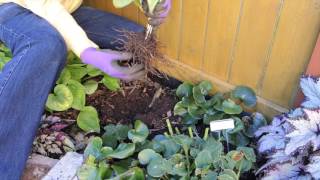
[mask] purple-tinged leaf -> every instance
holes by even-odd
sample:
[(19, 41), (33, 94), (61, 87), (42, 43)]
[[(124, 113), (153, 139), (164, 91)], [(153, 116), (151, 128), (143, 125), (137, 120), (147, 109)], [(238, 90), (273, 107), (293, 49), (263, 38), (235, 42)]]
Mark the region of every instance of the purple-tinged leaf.
[(287, 134), (286, 137), (290, 139), (285, 149), (285, 154), (290, 154), (302, 148), (304, 148), (310, 144), (313, 146), (314, 151), (319, 149), (320, 147), (320, 112), (317, 110), (309, 110), (305, 109), (304, 111), (306, 115), (305, 114), (305, 118), (301, 117), (296, 119), (288, 119), (288, 123), (292, 125), (294, 129), (291, 133)]
[(311, 109), (320, 107), (320, 85), (319, 78), (316, 79), (309, 76), (305, 76), (307, 77), (302, 77), (300, 83), (301, 88), (305, 96), (305, 100), (302, 104), (303, 107), (307, 108), (311, 108)]
[(305, 173), (302, 165), (301, 164), (293, 165), (290, 163), (285, 163), (283, 164), (278, 164), (270, 168), (266, 171), (264, 172), (266, 173), (262, 180), (311, 180), (311, 176), (309, 174)]
[(310, 161), (306, 168), (306, 171), (311, 174), (311, 176), (315, 179), (320, 179), (320, 155), (314, 155), (316, 156), (311, 156)]

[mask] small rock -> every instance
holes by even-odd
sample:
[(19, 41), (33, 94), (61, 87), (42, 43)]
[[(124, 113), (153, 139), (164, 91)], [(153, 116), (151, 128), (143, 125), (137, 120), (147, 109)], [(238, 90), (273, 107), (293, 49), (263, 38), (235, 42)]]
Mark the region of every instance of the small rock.
[(72, 180), (76, 178), (76, 174), (78, 169), (79, 169), (83, 162), (83, 155), (76, 153), (72, 152), (68, 152), (49, 172), (42, 180)]
[(46, 175), (49, 170), (59, 161), (55, 159), (54, 159), (39, 155), (34, 154), (28, 159), (27, 164), (22, 177), (22, 180), (39, 180)]

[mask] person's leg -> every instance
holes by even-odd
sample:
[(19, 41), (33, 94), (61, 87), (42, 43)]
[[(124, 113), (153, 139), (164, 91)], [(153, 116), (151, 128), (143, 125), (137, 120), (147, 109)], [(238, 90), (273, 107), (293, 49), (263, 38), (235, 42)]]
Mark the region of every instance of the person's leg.
[(75, 19), (80, 26), (84, 29), (90, 39), (96, 43), (100, 48), (105, 49), (115, 49), (121, 45), (115, 42), (119, 38), (121, 38), (121, 33), (118, 31), (124, 29), (129, 31), (140, 32), (144, 32), (144, 27), (138, 24), (123, 17), (89, 7), (81, 7), (72, 14)]
[(10, 180), (18, 180), (23, 172), (32, 144), (38, 126), (42, 115), (47, 97), (58, 75), (65, 63), (67, 51), (65, 43), (63, 39), (60, 35), (49, 23), (25, 9), (12, 3), (0, 5), (0, 41), (10, 48), (13, 54), (13, 58), (4, 68), (0, 73), (0, 175), (1, 179)]

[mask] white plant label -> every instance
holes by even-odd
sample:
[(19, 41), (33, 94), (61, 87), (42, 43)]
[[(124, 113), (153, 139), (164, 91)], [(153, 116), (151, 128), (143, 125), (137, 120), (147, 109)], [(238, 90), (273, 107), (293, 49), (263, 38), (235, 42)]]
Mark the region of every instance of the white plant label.
[(229, 129), (233, 129), (235, 127), (234, 122), (234, 120), (230, 118), (230, 119), (217, 120), (215, 121), (210, 122), (210, 129), (212, 132), (224, 130)]

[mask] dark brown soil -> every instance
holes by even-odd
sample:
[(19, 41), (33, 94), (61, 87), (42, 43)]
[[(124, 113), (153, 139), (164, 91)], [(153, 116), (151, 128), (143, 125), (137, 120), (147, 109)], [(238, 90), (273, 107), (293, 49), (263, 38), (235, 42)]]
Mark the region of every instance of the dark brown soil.
[[(170, 117), (173, 113), (172, 111), (177, 100), (175, 96), (174, 91), (157, 83), (149, 81), (144, 83), (138, 82), (122, 84), (122, 90), (116, 92), (112, 92), (105, 87), (104, 85), (100, 84), (98, 90), (93, 94), (87, 97), (86, 104), (94, 107), (97, 109), (102, 126), (111, 123), (118, 124), (116, 123), (130, 124), (138, 119), (146, 123), (152, 131), (161, 131), (166, 128), (165, 120), (169, 115), (171, 121), (176, 121), (176, 118)], [(52, 115), (67, 119), (76, 119), (78, 111), (74, 110), (70, 110), (65, 112), (56, 112)], [(156, 96), (160, 94), (160, 97)]]

